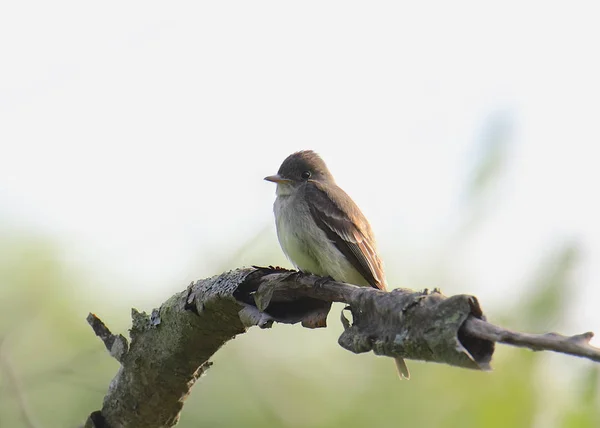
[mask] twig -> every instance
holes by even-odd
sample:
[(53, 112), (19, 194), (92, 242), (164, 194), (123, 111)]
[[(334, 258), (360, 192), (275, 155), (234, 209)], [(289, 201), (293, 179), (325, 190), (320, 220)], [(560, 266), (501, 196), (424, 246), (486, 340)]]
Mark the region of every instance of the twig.
[(479, 338), (514, 346), (528, 348), (534, 351), (552, 351), (580, 357), (589, 359), (593, 361), (600, 362), (600, 349), (589, 344), (594, 334), (590, 332), (572, 336), (565, 336), (557, 333), (533, 334), (523, 333), (511, 331), (494, 325), (476, 318), (469, 318), (463, 327), (465, 331)]
[(128, 343), (124, 336), (112, 334), (106, 326), (95, 314), (89, 313), (87, 319), (88, 324), (91, 326), (97, 336), (102, 340), (110, 354), (113, 357), (118, 361), (121, 362), (128, 350)]

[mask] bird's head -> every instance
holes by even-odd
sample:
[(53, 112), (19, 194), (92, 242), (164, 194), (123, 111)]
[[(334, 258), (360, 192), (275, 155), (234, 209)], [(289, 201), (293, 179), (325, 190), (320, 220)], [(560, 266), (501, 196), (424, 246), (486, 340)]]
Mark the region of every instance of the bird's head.
[(281, 165), (276, 175), (268, 176), (263, 179), (277, 183), (277, 191), (278, 195), (286, 195), (291, 193), (299, 187), (308, 182), (333, 182), (334, 180), (325, 163), (318, 154), (310, 150), (304, 150), (292, 154), (285, 159)]

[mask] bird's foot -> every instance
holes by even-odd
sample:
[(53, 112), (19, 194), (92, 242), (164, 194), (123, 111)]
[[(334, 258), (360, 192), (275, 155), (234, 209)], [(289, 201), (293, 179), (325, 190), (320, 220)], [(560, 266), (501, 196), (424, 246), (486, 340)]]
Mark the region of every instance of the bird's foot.
[(326, 276), (328, 277), (321, 277), (315, 281), (315, 286), (318, 287), (323, 287), (326, 283), (332, 281), (336, 281), (330, 276)]
[(300, 270), (296, 271), (290, 271), (289, 275), (285, 279), (297, 281), (299, 277), (303, 274)]

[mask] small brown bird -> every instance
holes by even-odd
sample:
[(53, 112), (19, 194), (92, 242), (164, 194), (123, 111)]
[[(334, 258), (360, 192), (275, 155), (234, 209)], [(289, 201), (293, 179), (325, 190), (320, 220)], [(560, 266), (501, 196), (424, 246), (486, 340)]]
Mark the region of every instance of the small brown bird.
[[(334, 280), (361, 286), (369, 286), (386, 291), (386, 281), (382, 264), (377, 252), (374, 236), (368, 221), (354, 202), (335, 182), (324, 161), (313, 151), (307, 150), (294, 153), (285, 159), (276, 175), (265, 177), (265, 180), (277, 183), (276, 197), (274, 208), (278, 238), (283, 251), (296, 268), (301, 271), (321, 276), (331, 276)], [(403, 359), (397, 357), (396, 362), (400, 377), (409, 378), (409, 371)]]

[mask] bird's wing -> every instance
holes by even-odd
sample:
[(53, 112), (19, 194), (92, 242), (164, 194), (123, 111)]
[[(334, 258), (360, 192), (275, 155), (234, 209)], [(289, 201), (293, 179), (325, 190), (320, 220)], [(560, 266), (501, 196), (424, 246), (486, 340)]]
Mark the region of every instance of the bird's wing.
[(326, 188), (316, 182), (311, 182), (306, 188), (306, 199), (309, 204), (311, 213), (316, 223), (326, 234), (339, 250), (351, 263), (354, 267), (372, 287), (385, 290), (385, 278), (381, 261), (375, 248), (375, 244), (372, 240), (372, 233), (368, 222), (356, 204), (338, 187), (334, 185)]

